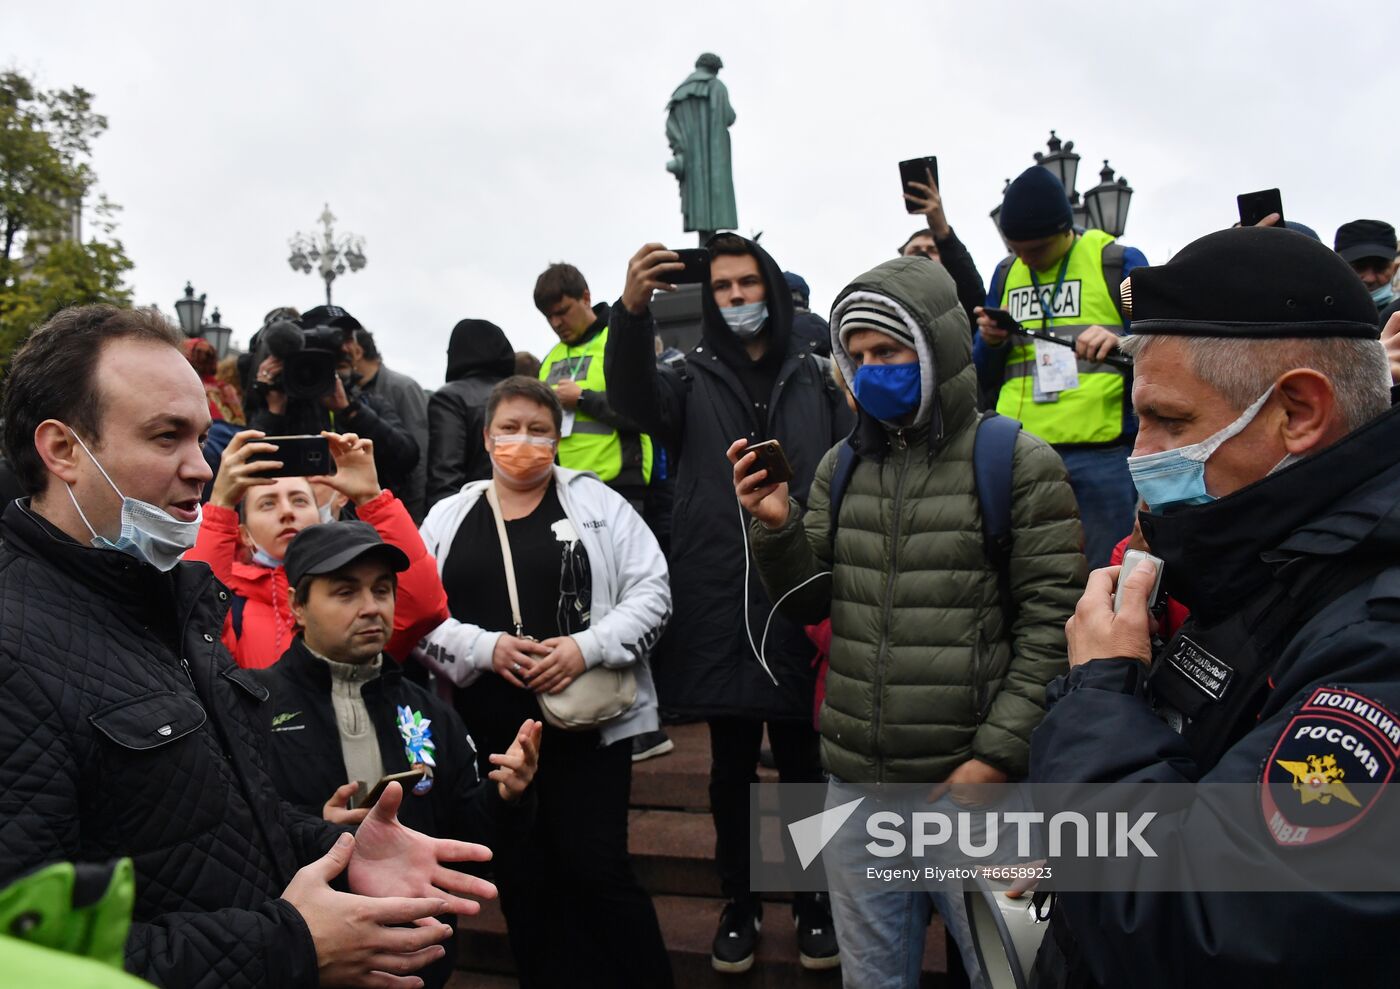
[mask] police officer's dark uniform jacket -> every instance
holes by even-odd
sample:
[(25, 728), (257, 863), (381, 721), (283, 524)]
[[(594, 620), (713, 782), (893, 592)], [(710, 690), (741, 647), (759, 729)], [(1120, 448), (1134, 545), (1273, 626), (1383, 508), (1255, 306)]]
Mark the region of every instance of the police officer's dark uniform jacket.
[[(1331, 842), (1388, 843), (1385, 815), (1364, 813), (1381, 796), (1400, 751), (1400, 411), (1394, 408), (1332, 446), (1215, 502), (1142, 517), (1143, 535), (1164, 564), (1163, 587), (1192, 611), (1188, 621), (1148, 667), (1134, 659), (1094, 658), (1050, 686), (1048, 714), (1032, 738), (1031, 779), (1059, 783), (1236, 783), (1258, 786), (1248, 815), (1233, 817), (1204, 799), (1152, 823), (1158, 834), (1182, 836), (1172, 853), (1207, 847), (1219, 862), (1246, 868), (1306, 869), (1323, 829), (1309, 828), (1288, 767), (1332, 755), (1359, 793), (1372, 780), (1365, 799), (1335, 802)], [(1039, 961), (1042, 986), (1301, 986), (1394, 984), (1400, 893), (1157, 893), (1123, 889), (1113, 893), (1061, 893)], [(1355, 293), (1330, 292), (1325, 305), (1341, 323), (1348, 303), (1364, 317), (1368, 297), (1357, 280)], [(1155, 303), (1133, 305), (1139, 332), (1184, 332), (1147, 324)], [(1265, 332), (1268, 298), (1251, 301), (1260, 336), (1325, 334)], [(1291, 306), (1307, 307), (1309, 286), (1294, 283), (1282, 289)], [(1215, 247), (1237, 251), (1239, 236), (1251, 229)], [(1209, 263), (1239, 262), (1237, 252)], [(1356, 739), (1363, 741), (1368, 755), (1357, 757)], [(1243, 336), (1246, 319), (1230, 321)], [(1209, 297), (1208, 283), (1193, 294)]]
[(318, 982), (316, 952), (305, 921), (280, 895), (299, 867), (324, 855), (341, 830), (282, 803), (268, 774), (261, 742), (265, 688), (233, 663), (218, 640), (230, 597), (205, 564), (182, 563), (166, 574), (123, 553), (81, 546), (16, 501), (0, 520), (0, 848), (0, 884), (53, 860), (104, 861), (130, 855), (136, 867), (136, 898), (126, 952), (127, 969), (163, 987), (315, 987)]

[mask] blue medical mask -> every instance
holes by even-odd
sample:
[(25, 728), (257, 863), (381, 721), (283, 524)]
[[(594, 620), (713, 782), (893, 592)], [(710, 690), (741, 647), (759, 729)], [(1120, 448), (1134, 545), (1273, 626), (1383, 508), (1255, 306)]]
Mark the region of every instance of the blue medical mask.
[(254, 545), (253, 551), (251, 555), (252, 562), (260, 566), (270, 569), (275, 569), (283, 566), (283, 560), (274, 556), (261, 548)]
[(91, 543), (94, 547), (119, 551), (166, 572), (174, 568), (184, 553), (195, 544), (202, 519), (202, 504), (197, 510), (195, 519), (187, 522), (176, 519), (158, 507), (123, 495), (97, 459), (93, 456), (83, 440), (73, 431), (74, 437), (122, 501), (119, 536), (115, 541), (99, 535), (91, 525), (73, 493), (72, 486), (66, 485), (71, 501), (92, 536)]
[[(1205, 478), (1206, 462), (1225, 442), (1245, 429), (1255, 418), (1274, 390), (1273, 384), (1233, 422), (1200, 442), (1186, 446), (1137, 457), (1129, 457), (1127, 463), (1133, 482), (1140, 496), (1154, 514), (1160, 514), (1169, 507), (1180, 505), (1201, 505), (1218, 499), (1207, 490)], [(1275, 469), (1285, 465), (1289, 458), (1285, 458)]]
[(866, 365), (859, 368), (854, 375), (852, 389), (857, 401), (865, 410), (876, 418), (889, 423), (898, 423), (906, 416), (918, 410), (921, 398), (921, 366), (916, 362), (885, 365)]
[(745, 341), (751, 340), (761, 332), (768, 319), (768, 309), (765, 301), (720, 309), (720, 313), (731, 332), (739, 339)]
[(1371, 296), (1378, 308), (1383, 308), (1388, 306), (1395, 298), (1395, 291), (1389, 282), (1371, 290)]

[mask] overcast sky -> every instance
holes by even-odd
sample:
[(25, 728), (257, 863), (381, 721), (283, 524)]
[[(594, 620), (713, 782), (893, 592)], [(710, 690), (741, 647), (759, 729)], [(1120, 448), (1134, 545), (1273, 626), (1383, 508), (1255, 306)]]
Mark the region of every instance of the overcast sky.
[(1079, 190), (1090, 189), (1106, 156), (1136, 191), (1124, 240), (1158, 263), (1199, 235), (1233, 222), (1236, 192), (1280, 186), (1287, 216), (1313, 225), (1328, 243), (1338, 224), (1362, 216), (1398, 221), (1395, 44), (1400, 28), (1395, 6), (1298, 3), (876, 3), (826, 2), (331, 4), (67, 3), (0, 0), (0, 60), (36, 76), (43, 87), (85, 86), (111, 122), (94, 155), (102, 189), (124, 208), (118, 233), (134, 262), (135, 301), (171, 309), (188, 278), (244, 340), (273, 305), (313, 306), (324, 297), (319, 279), (290, 271), (286, 241), (330, 204), (342, 230), (363, 236), (369, 266), (337, 282), (334, 297), (375, 332), (388, 363), (432, 387), (442, 382), (449, 329), (467, 316), (497, 321), (517, 347), (543, 354), (554, 339), (530, 301), (534, 279), (551, 261), (568, 260), (585, 272), (596, 300), (617, 298), (631, 253), (650, 238), (688, 247), (664, 134), (665, 102), (702, 51), (718, 52), (738, 119), (731, 132), (741, 233), (757, 232), (781, 266), (805, 275), (820, 313), (848, 280), (886, 258), (917, 224), (903, 213), (895, 164), (902, 158), (938, 154), (947, 214), (987, 277), (1003, 251), (986, 214), (1054, 128), (1083, 154)]

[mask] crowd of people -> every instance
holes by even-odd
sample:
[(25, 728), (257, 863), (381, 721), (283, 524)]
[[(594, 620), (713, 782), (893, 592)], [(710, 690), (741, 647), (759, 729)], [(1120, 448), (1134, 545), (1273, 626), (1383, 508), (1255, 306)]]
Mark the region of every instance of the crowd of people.
[[(274, 308), (244, 355), (221, 362), (204, 340), (180, 341), (159, 313), (106, 306), (70, 307), (35, 329), (9, 363), (4, 393), (5, 507), (0, 531), (0, 878), (14, 898), (55, 863), (135, 869), (123, 964), (161, 986), (444, 986), (453, 968), (455, 921), (499, 894), (521, 986), (669, 987), (674, 979), (656, 911), (628, 859), (632, 764), (672, 751), (667, 723), (707, 723), (716, 868), (724, 899), (711, 949), (714, 970), (737, 975), (753, 967), (766, 907), (750, 882), (749, 788), (768, 754), (782, 782), (842, 785), (925, 783), (952, 810), (963, 787), (1017, 781), (1266, 781), (1290, 721), (1323, 684), (1400, 712), (1400, 423), (1392, 409), (1400, 368), (1396, 230), (1378, 219), (1343, 224), (1331, 249), (1296, 221), (1208, 232), (1161, 266), (1102, 231), (1079, 229), (1060, 180), (1036, 165), (1008, 185), (998, 220), (1008, 251), (986, 282), (952, 228), (932, 175), (905, 196), (927, 223), (839, 292), (828, 321), (809, 310), (810, 287), (753, 240), (728, 232), (709, 238), (698, 344), (683, 354), (659, 336), (651, 305), (686, 265), (655, 241), (631, 256), (617, 302), (594, 302), (583, 272), (558, 262), (538, 275), (533, 302), (560, 341), (537, 361), (488, 319), (462, 318), (446, 336), (446, 384), (430, 393), (390, 366), (372, 333), (342, 307)], [(1061, 893), (1036, 964), (1041, 986), (1315, 984), (1344, 956), (1357, 979), (1383, 979), (1400, 895), (1118, 893)], [(985, 984), (960, 890), (874, 891), (832, 871), (829, 893), (795, 893), (790, 906), (802, 967), (841, 970), (846, 986), (916, 986), (930, 916), (940, 914), (971, 985)], [(1266, 818), (1222, 828), (1217, 855), (1242, 859), (1300, 855)], [(1229, 671), (1211, 686), (1170, 658), (1183, 644)], [(1117, 564), (1131, 547), (1158, 557), (1121, 582)], [(1328, 953), (1290, 930), (1325, 930)], [(1168, 601), (1148, 600), (1157, 565)]]

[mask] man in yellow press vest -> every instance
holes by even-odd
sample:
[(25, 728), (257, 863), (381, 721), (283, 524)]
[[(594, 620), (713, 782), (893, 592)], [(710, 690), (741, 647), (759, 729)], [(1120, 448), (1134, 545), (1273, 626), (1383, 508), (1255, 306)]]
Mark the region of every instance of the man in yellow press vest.
[(998, 221), (1011, 253), (994, 271), (986, 306), (1007, 310), (1025, 329), (1044, 332), (1069, 345), (1006, 333), (982, 307), (977, 309), (978, 332), (973, 351), (983, 395), (995, 396), (995, 411), (1021, 421), (1025, 430), (1052, 444), (1064, 461), (1078, 502), (1085, 536), (1085, 554), (1091, 568), (1107, 566), (1115, 544), (1132, 531), (1138, 499), (1126, 463), (1137, 430), (1131, 404), (1131, 370), (1119, 363), (1107, 363), (1129, 326), (1120, 309), (1119, 285), (1130, 270), (1148, 263), (1139, 250), (1121, 245), (1102, 230), (1075, 230), (1071, 205), (1060, 180), (1046, 168), (1036, 165), (1026, 170), (1007, 189)]
[(607, 401), (604, 363), (609, 311), (606, 304), (592, 305), (590, 291), (582, 274), (572, 265), (556, 262), (538, 277), (534, 291), (534, 303), (561, 341), (549, 352), (540, 369), (540, 378), (554, 389), (566, 414), (557, 453), (560, 465), (574, 470), (589, 470), (625, 497), (640, 514), (653, 469), (653, 449), (650, 437), (612, 410)]

